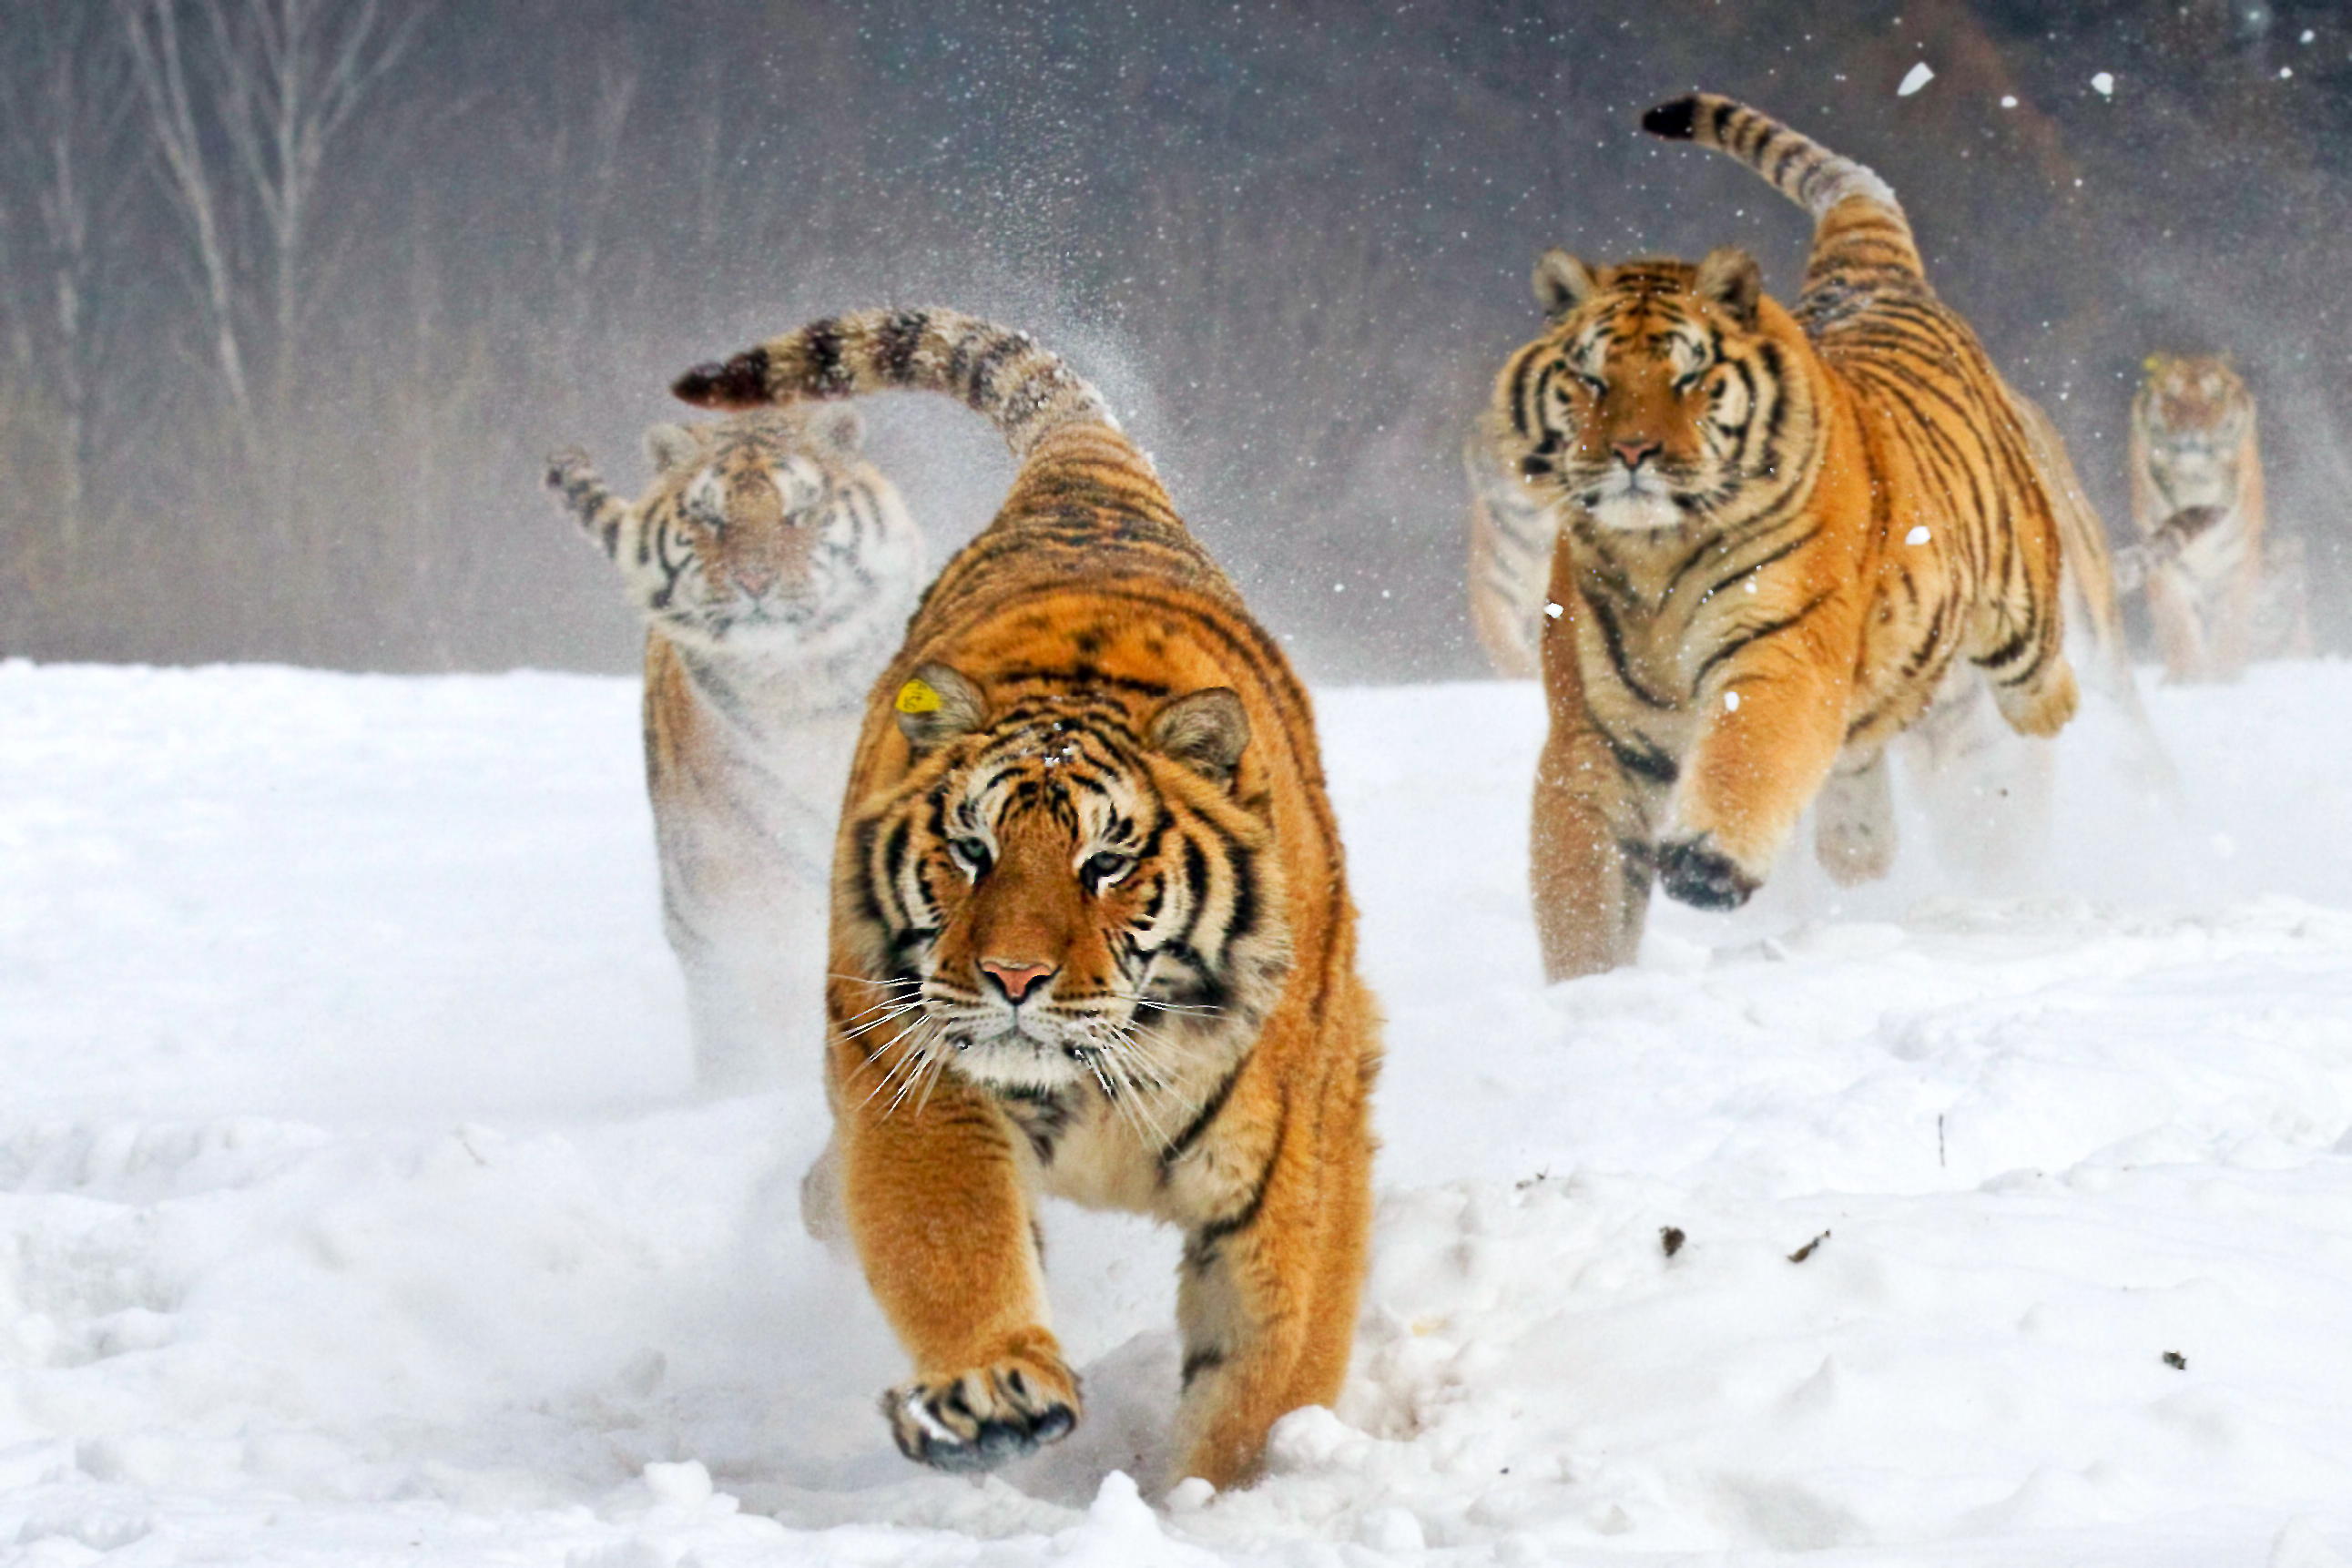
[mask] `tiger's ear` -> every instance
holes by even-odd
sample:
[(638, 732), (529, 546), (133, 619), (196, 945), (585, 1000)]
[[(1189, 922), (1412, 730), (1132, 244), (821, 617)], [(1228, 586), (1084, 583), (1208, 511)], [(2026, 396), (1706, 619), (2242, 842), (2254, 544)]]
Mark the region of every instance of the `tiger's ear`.
[(1701, 300), (1721, 307), (1731, 319), (1745, 329), (1754, 330), (1758, 323), (1758, 307), (1762, 292), (1760, 269), (1751, 256), (1736, 247), (1727, 247), (1712, 249), (1700, 262), (1693, 288)]
[(1535, 297), (1549, 321), (1557, 321), (1570, 313), (1599, 289), (1599, 282), (1584, 263), (1559, 247), (1548, 248), (1537, 262), (1531, 280)]
[(988, 705), (979, 687), (948, 665), (929, 661), (918, 667), (896, 694), (893, 704), (899, 728), (917, 755), (979, 729), (988, 716)]
[(812, 438), (842, 456), (855, 457), (862, 450), (863, 417), (856, 408), (843, 404), (819, 405), (809, 416), (807, 428)]
[(1231, 787), (1238, 763), (1250, 738), (1250, 723), (1239, 695), (1228, 687), (1204, 689), (1171, 700), (1153, 716), (1148, 736), (1154, 748), (1223, 786)]
[(645, 452), (657, 473), (667, 473), (696, 460), (702, 451), (700, 440), (691, 429), (677, 424), (662, 423), (646, 427), (644, 437)]

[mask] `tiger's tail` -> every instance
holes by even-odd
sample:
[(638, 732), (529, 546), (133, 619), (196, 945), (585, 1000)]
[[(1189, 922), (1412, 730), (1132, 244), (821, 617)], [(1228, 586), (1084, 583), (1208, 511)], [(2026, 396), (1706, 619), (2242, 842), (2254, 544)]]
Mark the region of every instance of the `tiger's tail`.
[[(1811, 272), (1817, 276), (1830, 258), (1822, 253), (1834, 247), (1836, 266), (1890, 268), (1917, 279), (1925, 274), (1907, 220), (1891, 187), (1869, 167), (1839, 154), (1759, 111), (1726, 97), (1700, 92), (1658, 105), (1643, 115), (1642, 129), (1663, 139), (1689, 142), (1720, 151), (1740, 161), (1813, 216), (1819, 227)], [(1831, 216), (1841, 205), (1857, 199), (1868, 205), (1861, 213), (1842, 214), (1833, 226)]]
[(821, 319), (719, 363), (698, 365), (674, 382), (672, 390), (682, 401), (707, 408), (734, 410), (812, 399), (834, 399), (887, 390), (933, 391), (953, 396), (991, 420), (1023, 463), (1047, 436), (1073, 426), (1097, 425), (1116, 436), (1118, 422), (1097, 389), (1027, 334), (947, 309), (885, 310)]
[(628, 503), (610, 490), (596, 471), (587, 454), (576, 448), (566, 448), (550, 455), (544, 481), (568, 512), (609, 558), (617, 558), (621, 536), (628, 516)]
[(2114, 552), (2112, 575), (2116, 594), (2129, 593), (2142, 586), (2148, 578), (2178, 558), (2189, 543), (2228, 515), (2227, 507), (2202, 505), (2179, 509), (2139, 542)]

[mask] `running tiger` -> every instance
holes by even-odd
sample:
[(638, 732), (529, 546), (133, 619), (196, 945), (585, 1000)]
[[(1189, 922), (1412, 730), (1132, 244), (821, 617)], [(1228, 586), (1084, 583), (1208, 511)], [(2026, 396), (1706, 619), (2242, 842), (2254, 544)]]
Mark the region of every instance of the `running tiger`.
[(845, 1215), (870, 1285), (915, 1365), (882, 1405), (903, 1453), (945, 1470), (987, 1469), (1068, 1433), (1080, 1416), (1079, 1385), (1048, 1326), (1033, 1194), (1147, 1213), (1185, 1230), (1177, 1301), (1184, 1350), (1180, 1470), (1223, 1487), (1249, 1479), (1277, 1416), (1337, 1396), (1349, 1356), (1370, 1219), (1369, 1093), (1379, 1058), (1377, 1009), (1356, 972), (1355, 921), (1306, 693), (1090, 385), (1027, 337), (947, 310), (868, 312), (817, 322), (678, 381), (685, 401), (723, 409), (902, 388), (944, 392), (993, 420), (1021, 465), (1004, 508), (935, 582), (870, 702), (844, 809), (835, 869), (827, 1068)]
[[(1998, 715), (1981, 669), (1962, 660), (1952, 664), (1927, 710), (1892, 744), (1904, 757), (1911, 791), (1924, 807), (1942, 861), (1987, 889), (2009, 889), (2038, 861), (2049, 832), (2056, 774), (2051, 742), (2012, 731)], [(2134, 589), (2221, 515), (2213, 508), (2186, 508), (2137, 543), (2111, 552), (2104, 524), (2083, 491), (2054, 428), (2039, 406), (2020, 394), (2015, 400), (2029, 444), (2053, 480), (2062, 549), (2062, 597), (2072, 657), (2084, 660), (2097, 688), (2119, 710), (2129, 729), (2117, 761), (2135, 787), (2166, 789), (2177, 777), (2137, 694), (2116, 595)], [(1496, 672), (1507, 679), (1538, 678), (1552, 555), (1563, 500), (1523, 479), (1509, 465), (1490, 416), (1475, 422), (1463, 450), (1471, 495), (1469, 589), (1474, 625)], [(1864, 768), (1821, 803), (1834, 821), (1817, 836), (1816, 854), (1833, 879), (1848, 886), (1886, 874), (1896, 849), (1892, 794), (1874, 771)]]
[(1654, 875), (1670, 896), (1705, 908), (1736, 907), (1759, 886), (1809, 801), (1827, 791), (1819, 826), (1823, 860), (1881, 866), (1892, 846), (1853, 839), (1855, 825), (1890, 824), (1881, 750), (1925, 710), (1958, 658), (1983, 670), (2001, 719), (2021, 734), (2053, 735), (2075, 711), (2078, 688), (2062, 646), (2060, 504), (2019, 406), (1965, 323), (1936, 299), (1895, 195), (1872, 172), (1728, 100), (1696, 95), (1650, 110), (1644, 130), (1731, 153), (1816, 216), (1813, 250), (1794, 313), (1765, 295), (1752, 258), (1721, 247), (1696, 264), (1653, 258), (1595, 270), (1559, 250), (1545, 255), (1536, 278), (1551, 324), (1504, 366), (1496, 409), (1523, 473), (1566, 503), (1547, 597), (1562, 609), (1545, 635), (1542, 664), (1552, 722), (1536, 784), (1531, 880), (1547, 973), (1555, 978), (1607, 969), (1633, 956)]
[(813, 1040), (820, 1023), (829, 852), (867, 684), (887, 660), (916, 600), (925, 562), (922, 540), (892, 484), (862, 457), (855, 411), (769, 411), (698, 426), (655, 425), (646, 435), (655, 483), (634, 505), (611, 493), (583, 453), (570, 449), (551, 457), (546, 480), (585, 532), (620, 569), (626, 594), (646, 624), (644, 728), (646, 775), (656, 826), (667, 934), (687, 977), (698, 1084), (718, 1091), (776, 1081), (797, 1037)]
[(2145, 587), (2168, 677), (2178, 682), (2233, 679), (2252, 657), (2308, 657), (2312, 647), (2297, 552), (2268, 538), (2254, 402), (2244, 382), (2221, 356), (2150, 355), (2131, 409), (2129, 459), (2133, 518), (2143, 532), (2154, 531), (2185, 506), (2210, 506), (2221, 510), (2223, 521), (2185, 551), (2176, 563), (2150, 574)]

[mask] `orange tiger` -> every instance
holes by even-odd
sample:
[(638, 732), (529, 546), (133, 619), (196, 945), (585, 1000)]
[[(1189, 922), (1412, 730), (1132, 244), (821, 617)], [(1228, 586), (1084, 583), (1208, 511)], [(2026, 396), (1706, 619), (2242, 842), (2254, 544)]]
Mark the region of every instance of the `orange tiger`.
[(849, 409), (765, 411), (704, 426), (654, 425), (645, 437), (656, 480), (634, 504), (613, 494), (582, 451), (552, 455), (546, 480), (586, 534), (615, 565), (645, 625), (644, 750), (660, 866), (665, 931), (687, 978), (698, 1085), (723, 1092), (777, 1081), (803, 1035), (814, 1051), (831, 847), (866, 687), (888, 658), (914, 604), (925, 566), (923, 539), (892, 484), (861, 455), (858, 416)]
[(2142, 531), (2152, 532), (2185, 506), (2221, 508), (2224, 521), (2184, 552), (2178, 562), (2148, 577), (2145, 588), (2168, 676), (2178, 682), (2234, 679), (2252, 657), (2309, 657), (2311, 646), (2298, 541), (2269, 539), (2254, 401), (2243, 380), (2223, 357), (2154, 354), (2145, 363), (2146, 375), (2132, 403), (2129, 457), (2133, 516)]
[(1377, 1008), (1357, 973), (1355, 921), (1306, 692), (1090, 385), (1024, 334), (938, 310), (866, 312), (815, 322), (677, 383), (687, 402), (726, 408), (900, 388), (942, 391), (994, 420), (1021, 465), (1003, 510), (934, 582), (870, 703), (843, 812), (835, 865), (827, 1066), (845, 1215), (870, 1285), (916, 1367), (882, 1402), (898, 1445), (909, 1458), (948, 1470), (991, 1468), (1071, 1431), (1080, 1414), (1079, 1384), (1049, 1329), (1032, 1205), (1036, 1190), (1152, 1215), (1185, 1230), (1177, 1305), (1183, 1340), (1182, 1470), (1223, 1487), (1254, 1474), (1270, 1424), (1290, 1409), (1335, 1398), (1349, 1358), (1370, 1215), (1369, 1096), (1379, 1058)]
[(1536, 274), (1550, 325), (1503, 367), (1495, 407), (1523, 472), (1564, 505), (1548, 597), (1562, 610), (1545, 630), (1542, 667), (1552, 723), (1537, 776), (1531, 878), (1546, 968), (1556, 978), (1627, 962), (1637, 945), (1654, 876), (1675, 899), (1726, 909), (1748, 899), (1816, 794), (1861, 795), (1860, 809), (1824, 809), (1824, 859), (1883, 863), (1886, 846), (1834, 841), (1845, 824), (1885, 821), (1880, 752), (1925, 710), (1957, 659), (1982, 669), (2001, 718), (2021, 734), (2052, 735), (2076, 710), (2077, 682), (2062, 647), (2061, 542), (2052, 483), (2011, 394), (1964, 321), (1934, 294), (1895, 195), (1873, 173), (1730, 100), (1696, 95), (1650, 110), (1645, 130), (1730, 153), (1814, 215), (1818, 228), (1795, 311), (1765, 295), (1752, 258), (1721, 247), (1696, 264), (1652, 258), (1595, 271), (1561, 251), (1547, 253)]

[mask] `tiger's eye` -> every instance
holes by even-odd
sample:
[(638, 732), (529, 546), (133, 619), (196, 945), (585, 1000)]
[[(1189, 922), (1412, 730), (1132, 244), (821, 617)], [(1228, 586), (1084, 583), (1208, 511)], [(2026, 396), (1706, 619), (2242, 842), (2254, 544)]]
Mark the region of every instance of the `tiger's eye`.
[(1130, 872), (1136, 862), (1132, 856), (1107, 851), (1094, 854), (1083, 865), (1080, 871), (1081, 880), (1100, 890), (1114, 885)]
[(960, 837), (950, 840), (950, 851), (969, 875), (975, 880), (988, 870), (992, 861), (989, 847), (983, 840), (971, 837)]

